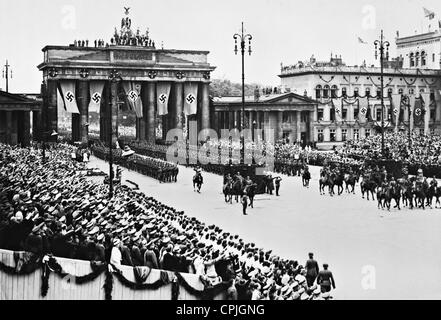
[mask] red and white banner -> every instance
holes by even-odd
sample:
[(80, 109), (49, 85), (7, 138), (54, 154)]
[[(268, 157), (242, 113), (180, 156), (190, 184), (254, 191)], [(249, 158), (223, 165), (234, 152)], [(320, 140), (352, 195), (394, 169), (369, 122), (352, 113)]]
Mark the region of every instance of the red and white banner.
[(168, 104), (171, 87), (171, 84), (166, 82), (158, 82), (156, 88), (157, 86), (157, 114), (160, 115), (164, 115), (168, 114)]
[(184, 84), (184, 110), (183, 110), (185, 115), (192, 115), (197, 113), (197, 105), (198, 87), (197, 83), (193, 83), (189, 82)]
[(134, 110), (137, 118), (142, 118), (143, 116), (143, 108), (141, 96), (141, 83), (137, 83), (132, 81), (127, 81), (122, 83), (126, 94), (127, 100), (131, 109)]
[(70, 113), (80, 114), (77, 104), (76, 99), (76, 90), (75, 81), (69, 81), (63, 80), (59, 82), (59, 86), (60, 94), (63, 100), (65, 110)]

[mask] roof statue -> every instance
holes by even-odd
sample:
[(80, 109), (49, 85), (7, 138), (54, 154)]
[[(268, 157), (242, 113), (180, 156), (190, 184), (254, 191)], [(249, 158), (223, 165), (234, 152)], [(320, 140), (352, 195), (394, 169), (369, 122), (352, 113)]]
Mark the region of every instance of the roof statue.
[(132, 22), (130, 16), (129, 18), (130, 12), (130, 7), (124, 7), (125, 12), (125, 16), (121, 20), (121, 27), (119, 33), (116, 28), (113, 36), (111, 40), (111, 45), (122, 46), (140, 46), (144, 47), (155, 48), (155, 42), (150, 39), (149, 35), (149, 31), (148, 27), (145, 34), (141, 34), (139, 27), (136, 32), (132, 31)]

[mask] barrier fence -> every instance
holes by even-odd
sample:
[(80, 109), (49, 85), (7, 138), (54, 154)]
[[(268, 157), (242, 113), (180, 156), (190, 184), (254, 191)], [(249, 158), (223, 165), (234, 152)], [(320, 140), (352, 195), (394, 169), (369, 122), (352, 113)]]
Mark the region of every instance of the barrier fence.
[[(107, 272), (109, 266), (105, 264), (93, 270), (89, 261), (85, 261), (62, 258), (54, 258), (52, 262), (46, 264), (39, 261), (28, 263), (33, 256), (24, 252), (14, 252), (0, 249), (0, 300), (107, 300), (111, 299), (116, 300), (187, 300), (210, 299), (221, 300), (225, 298), (226, 285), (222, 283), (216, 288), (205, 288), (197, 275), (178, 273), (140, 267), (137, 274), (143, 275), (144, 282), (137, 281), (133, 267), (125, 266), (115, 266), (113, 273)], [(46, 290), (44, 277), (48, 272)], [(56, 265), (61, 266), (62, 272), (55, 267)]]

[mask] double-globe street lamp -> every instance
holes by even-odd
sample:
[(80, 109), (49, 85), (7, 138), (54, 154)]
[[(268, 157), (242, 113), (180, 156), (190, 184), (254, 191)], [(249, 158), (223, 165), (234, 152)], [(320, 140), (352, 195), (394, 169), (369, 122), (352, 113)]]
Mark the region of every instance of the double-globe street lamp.
[(241, 48), (242, 66), (242, 103), (241, 122), (240, 126), (241, 144), (241, 156), (240, 163), (244, 165), (245, 153), (245, 146), (244, 135), (243, 131), (245, 120), (245, 72), (244, 65), (245, 59), (244, 59), (246, 47), (246, 42), (248, 39), (248, 52), (250, 56), (252, 52), (251, 48), (251, 44), (252, 36), (249, 34), (244, 34), (244, 27), (242, 22), (241, 34), (236, 33), (233, 37), (235, 41), (235, 53), (237, 56), (238, 50), (237, 42), (239, 39)]
[(384, 108), (385, 110), (384, 101), (384, 67), (383, 62), (384, 64), (384, 59), (389, 60), (389, 49), (390, 43), (384, 40), (383, 31), (382, 29), (380, 39), (374, 42), (375, 48), (375, 59), (379, 58), (378, 57), (378, 50), (380, 54), (380, 68), (381, 76), (380, 74), (381, 80), (381, 92), (380, 96), (381, 102), (381, 136), (382, 134), (381, 141), (381, 152), (383, 159), (385, 156), (385, 151), (384, 130), (385, 126), (384, 119)]

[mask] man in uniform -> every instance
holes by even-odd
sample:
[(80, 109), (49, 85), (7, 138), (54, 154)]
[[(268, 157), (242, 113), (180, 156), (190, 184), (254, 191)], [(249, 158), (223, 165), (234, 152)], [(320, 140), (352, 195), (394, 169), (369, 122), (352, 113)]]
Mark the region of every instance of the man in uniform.
[(282, 178), (280, 177), (276, 177), (274, 181), (275, 181), (275, 184), (276, 196), (279, 196), (280, 183), (282, 180)]
[(319, 267), (317, 261), (313, 259), (313, 253), (309, 253), (309, 258), (306, 262), (305, 264), (306, 272), (306, 278), (308, 287), (310, 287), (313, 285), (316, 278), (319, 273)]
[(332, 272), (328, 270), (328, 264), (324, 263), (323, 266), (324, 270), (320, 271), (317, 278), (317, 284), (321, 286), (322, 293), (329, 292), (330, 292), (331, 288), (335, 289), (336, 288), (335, 283)]
[(241, 200), (242, 205), (243, 209), (243, 215), (247, 215), (246, 210), (248, 206), (248, 202), (249, 200), (248, 196), (246, 192), (244, 192), (244, 193)]

